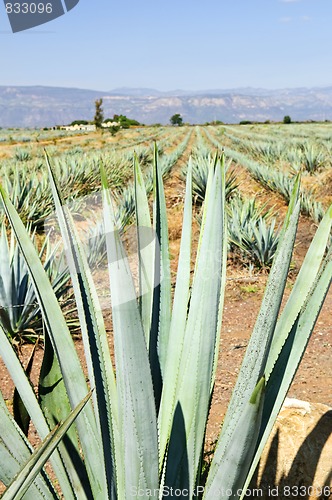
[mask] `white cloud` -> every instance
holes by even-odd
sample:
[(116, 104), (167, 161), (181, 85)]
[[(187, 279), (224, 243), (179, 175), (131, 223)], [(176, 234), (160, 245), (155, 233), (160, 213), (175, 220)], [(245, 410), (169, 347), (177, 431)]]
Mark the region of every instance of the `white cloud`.
[(301, 17), (301, 20), (304, 22), (308, 22), (312, 19), (308, 16), (305, 15)]
[(292, 19), (291, 17), (281, 17), (283, 18), (279, 18), (279, 22), (284, 23), (290, 23)]
[(279, 0), (283, 3), (292, 3), (302, 1), (300, 0)]

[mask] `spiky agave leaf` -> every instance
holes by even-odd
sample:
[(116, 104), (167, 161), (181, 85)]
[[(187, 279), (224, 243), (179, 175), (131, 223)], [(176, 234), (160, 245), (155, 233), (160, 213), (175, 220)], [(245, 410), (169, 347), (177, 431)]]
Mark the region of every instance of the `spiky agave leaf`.
[(115, 223), (115, 216), (106, 180), (105, 173), (102, 174), (104, 201), (104, 214), (112, 306), (112, 311), (118, 404), (118, 421), (119, 437), (117, 453), (117, 494), (119, 498), (130, 498), (134, 491), (152, 491), (158, 488), (158, 452), (157, 421), (154, 394), (149, 359), (145, 337), (134, 286), (127, 259)]
[[(0, 325), (0, 353), (23, 403), (34, 424), (39, 436), (43, 439), (48, 435), (50, 430), (32, 387), (24, 372), (23, 368), (5, 332)], [(25, 454), (27, 446), (23, 447), (21, 441), (15, 442), (17, 432), (12, 429), (13, 425), (17, 427), (14, 421), (6, 424), (3, 419), (5, 427), (1, 432), (1, 439), (5, 439), (6, 431), (15, 440), (6, 443), (7, 451), (16, 461), (16, 466), (10, 467), (5, 476), (1, 476), (1, 480), (8, 484), (13, 478), (20, 468), (28, 458), (27, 454), (20, 456), (15, 454), (23, 451)], [(66, 471), (61, 458), (57, 451), (52, 457), (52, 464), (58, 480), (63, 492), (69, 499), (74, 498), (72, 486), (70, 483), (67, 471)], [(2, 466), (0, 470), (6, 472), (6, 467)], [(5, 459), (2, 456), (1, 465)], [(23, 436), (21, 431), (19, 435)]]
[(54, 450), (58, 445), (88, 401), (91, 395), (89, 393), (83, 400), (68, 416), (64, 422), (59, 423), (34, 452), (24, 466), (15, 477), (7, 489), (2, 497), (5, 500), (13, 500), (23, 497), (45, 463)]
[[(0, 443), (0, 479), (7, 488), (19, 472), (32, 455), (32, 447), (15, 422), (7, 407), (0, 390), (0, 434), (1, 438)], [(43, 470), (41, 474), (36, 476), (33, 484), (26, 497), (28, 499), (57, 498), (57, 495), (49, 479)]]
[[(90, 379), (92, 386), (97, 388), (94, 398), (94, 408), (96, 424), (99, 432), (98, 436), (102, 445), (101, 460), (104, 466), (102, 473), (106, 481), (107, 492), (110, 498), (114, 498), (116, 487), (114, 453), (114, 436), (116, 432), (117, 414), (116, 392), (115, 381), (105, 327), (96, 291), (93, 282), (83, 247), (80, 243), (79, 238), (70, 214), (64, 209), (59, 190), (48, 156), (46, 156), (51, 186), (55, 202), (58, 219), (67, 252), (67, 256), (75, 295)], [(92, 456), (86, 453), (85, 462), (91, 470), (93, 466)], [(93, 495), (97, 491), (92, 488)]]
[[(167, 461), (165, 467), (165, 485), (189, 490), (189, 498), (193, 495), (194, 489), (200, 473), (199, 468), (211, 393), (211, 388), (213, 384), (216, 353), (219, 343), (220, 326), (224, 291), (224, 262), (226, 258), (225, 245), (225, 234), (226, 228), (225, 221), (224, 194), (225, 184), (224, 163), (220, 158), (216, 163), (213, 175), (213, 179), (207, 201), (206, 214), (204, 221), (192, 290), (189, 311), (185, 329), (178, 376), (176, 380), (174, 413), (168, 446)], [(201, 307), (203, 301), (205, 306)]]

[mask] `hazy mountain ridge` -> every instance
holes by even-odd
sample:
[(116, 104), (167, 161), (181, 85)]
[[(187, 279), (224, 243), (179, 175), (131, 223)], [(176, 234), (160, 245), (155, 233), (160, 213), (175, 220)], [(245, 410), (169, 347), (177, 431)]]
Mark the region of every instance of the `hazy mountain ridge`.
[(123, 114), (147, 124), (156, 123), (166, 124), (173, 113), (180, 113), (186, 123), (203, 123), (207, 121), (219, 120), (231, 123), (237, 123), (241, 120), (281, 120), (287, 113), (294, 120), (319, 120), (332, 119), (332, 87), (299, 88), (278, 90), (246, 88), (218, 90), (218, 89), (195, 91), (177, 90), (164, 92), (153, 89), (127, 88), (115, 89), (108, 92), (73, 88), (33, 86), (0, 86), (0, 127), (46, 127), (68, 123), (77, 119), (92, 120), (94, 115), (94, 101), (103, 96), (105, 118), (118, 114)]

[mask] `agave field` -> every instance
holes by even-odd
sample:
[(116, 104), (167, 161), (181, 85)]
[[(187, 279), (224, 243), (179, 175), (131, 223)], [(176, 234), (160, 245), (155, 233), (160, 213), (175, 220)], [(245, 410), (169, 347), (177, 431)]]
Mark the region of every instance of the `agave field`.
[(331, 123), (160, 127), (145, 126), (120, 131), (114, 136), (106, 132), (73, 133), (57, 130), (0, 130), (0, 490), (6, 498), (93, 498), (126, 500), (130, 498), (165, 498), (171, 490), (179, 498), (243, 498), (252, 477), (269, 434), (286, 396), (332, 405), (331, 392), (332, 300), (330, 288), (332, 277), (332, 127)]

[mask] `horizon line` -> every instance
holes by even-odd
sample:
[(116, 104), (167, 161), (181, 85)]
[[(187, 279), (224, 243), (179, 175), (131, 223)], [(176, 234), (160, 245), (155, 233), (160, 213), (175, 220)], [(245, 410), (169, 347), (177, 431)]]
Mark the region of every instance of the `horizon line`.
[(152, 87), (138, 86), (140, 87), (118, 86), (109, 90), (105, 90), (72, 86), (33, 84), (10, 84), (4, 85), (0, 84), (0, 88), (14, 87), (23, 88), (33, 88), (37, 87), (44, 88), (52, 88), (72, 90), (81, 90), (95, 92), (101, 92), (106, 94), (111, 92), (129, 90), (127, 91), (140, 90), (154, 91), (162, 93), (189, 92), (223, 92), (232, 90), (232, 91), (249, 89), (254, 90), (279, 91), (279, 90), (316, 89), (323, 89), (332, 87), (332, 84), (319, 85), (275, 87), (273, 88), (261, 86), (254, 86), (250, 85), (237, 87), (213, 88), (188, 89), (182, 88), (163, 90)]

